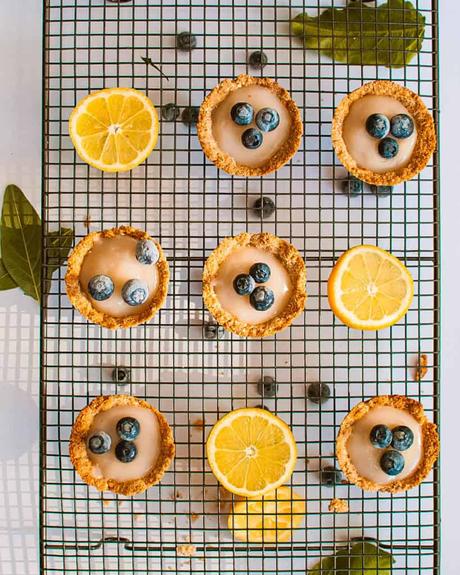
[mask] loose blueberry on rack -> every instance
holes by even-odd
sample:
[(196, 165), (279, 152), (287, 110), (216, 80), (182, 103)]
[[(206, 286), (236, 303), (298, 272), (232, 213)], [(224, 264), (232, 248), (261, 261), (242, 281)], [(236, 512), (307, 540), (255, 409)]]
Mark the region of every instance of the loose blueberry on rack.
[(389, 447), (392, 441), (393, 437), (392, 431), (386, 426), (382, 424), (373, 427), (370, 433), (370, 440), (373, 446), (377, 448), (382, 449)]
[(183, 123), (190, 126), (197, 124), (199, 115), (199, 107), (193, 106), (189, 107), (187, 107), (183, 110), (181, 118)]
[(257, 199), (254, 203), (253, 208), (257, 215), (263, 218), (267, 218), (273, 214), (275, 210), (275, 205), (272, 199), (268, 197), (262, 197)]
[(130, 372), (128, 368), (120, 366), (113, 368), (112, 373), (112, 380), (116, 383), (121, 384), (125, 384), (129, 382), (130, 378)]
[(148, 287), (146, 283), (140, 280), (136, 279), (132, 279), (125, 283), (122, 289), (122, 297), (125, 302), (126, 303), (131, 306), (136, 306), (144, 303), (148, 296)]
[(249, 65), (257, 69), (262, 69), (267, 65), (268, 61), (268, 59), (266, 55), (263, 51), (255, 51), (250, 54), (249, 59)]
[(179, 117), (180, 113), (180, 109), (176, 104), (172, 103), (167, 104), (161, 108), (161, 114), (163, 119), (167, 121), (174, 121)]
[(255, 121), (258, 128), (264, 132), (269, 132), (274, 130), (278, 127), (280, 120), (279, 114), (275, 109), (271, 108), (261, 108), (256, 115)]
[(95, 454), (102, 454), (106, 453), (110, 450), (111, 444), (111, 436), (101, 430), (100, 432), (96, 433), (89, 438), (88, 442), (88, 446), (91, 452)]
[(156, 264), (159, 258), (159, 252), (157, 247), (153, 241), (144, 239), (137, 242), (136, 249), (136, 259), (142, 264), (149, 265)]
[(140, 425), (138, 420), (132, 417), (124, 417), (118, 421), (116, 428), (118, 434), (121, 439), (128, 441), (133, 441), (139, 435), (140, 429)]
[(249, 125), (253, 120), (254, 112), (253, 107), (249, 103), (243, 102), (238, 102), (232, 107), (231, 112), (231, 117), (233, 121), (238, 125), (243, 126)]
[(322, 404), (326, 402), (330, 398), (331, 394), (330, 388), (327, 384), (319, 382), (314, 382), (308, 386), (307, 392), (307, 396), (309, 400), (316, 404)]
[(381, 468), (386, 474), (391, 476), (395, 476), (399, 474), (403, 471), (405, 464), (404, 458), (402, 454), (397, 451), (393, 450), (388, 451), (384, 452), (380, 460), (380, 464)]
[(342, 475), (341, 471), (332, 466), (327, 466), (320, 470), (320, 479), (321, 483), (327, 486), (333, 486), (339, 484), (341, 484), (342, 480)]
[(390, 128), (390, 122), (388, 118), (382, 114), (376, 113), (369, 116), (366, 121), (366, 129), (369, 134), (374, 138), (381, 139), (388, 135)]
[(211, 340), (214, 339), (222, 339), (225, 335), (225, 329), (220, 325), (216, 323), (212, 317), (208, 322), (205, 323), (203, 327), (204, 337)]
[(399, 114), (392, 117), (390, 122), (391, 126), (391, 134), (395, 137), (400, 139), (404, 139), (408, 138), (413, 134), (414, 130), (414, 123), (411, 117), (406, 114)]
[(350, 174), (348, 178), (342, 181), (342, 190), (344, 194), (352, 197), (360, 196), (363, 192), (364, 185), (362, 181)]
[(371, 192), (377, 196), (378, 197), (387, 197), (391, 195), (393, 190), (393, 186), (381, 186), (371, 185), (370, 188)]
[(381, 156), (386, 159), (390, 159), (394, 158), (397, 154), (399, 150), (399, 145), (397, 141), (390, 137), (386, 137), (380, 141), (378, 146), (378, 150)]
[(185, 31), (178, 34), (176, 38), (177, 44), (177, 49), (184, 51), (191, 51), (196, 48), (197, 44), (197, 40), (195, 35), (189, 32)]
[(270, 279), (271, 273), (270, 267), (266, 264), (261, 262), (257, 262), (252, 265), (249, 271), (250, 276), (254, 279), (256, 283), (266, 283)]
[(236, 276), (233, 282), (233, 286), (237, 294), (242, 295), (242, 296), (251, 294), (255, 287), (255, 281), (251, 275), (245, 274), (240, 274)]
[(106, 300), (111, 297), (114, 291), (114, 285), (112, 279), (108, 276), (101, 274), (92, 277), (89, 281), (88, 286), (88, 290), (92, 298), (97, 301), (102, 301)]
[(266, 311), (273, 305), (274, 301), (274, 292), (269, 288), (265, 286), (257, 286), (250, 295), (250, 302), (253, 307), (258, 311)]
[(271, 398), (276, 396), (278, 389), (278, 385), (272, 376), (264, 376), (262, 380), (258, 382), (257, 387), (259, 394), (263, 397)]
[(245, 147), (249, 149), (257, 149), (262, 145), (263, 141), (263, 137), (262, 133), (258, 130), (254, 128), (249, 128), (243, 132), (242, 137), (242, 142)]
[(115, 449), (115, 454), (118, 460), (124, 463), (128, 463), (134, 460), (137, 454), (137, 450), (136, 446), (133, 442), (129, 441), (121, 440), (117, 445)]
[(396, 427), (392, 430), (392, 435), (393, 435), (391, 444), (393, 448), (399, 451), (404, 451), (408, 449), (412, 446), (414, 439), (414, 435), (411, 429), (406, 426), (401, 425)]

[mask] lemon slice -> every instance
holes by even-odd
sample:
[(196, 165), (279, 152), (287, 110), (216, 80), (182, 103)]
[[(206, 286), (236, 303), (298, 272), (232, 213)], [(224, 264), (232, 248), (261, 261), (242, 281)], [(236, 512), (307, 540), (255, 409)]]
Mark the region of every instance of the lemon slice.
[(131, 88), (113, 88), (99, 91), (90, 94), (79, 102), (72, 112), (69, 121), (69, 128), (70, 136), (78, 154), (83, 161), (100, 170), (110, 172), (119, 172), (131, 170), (146, 159), (156, 144), (158, 136), (158, 116), (155, 108), (151, 101), (143, 93)]
[(349, 327), (362, 330), (379, 330), (393, 325), (405, 315), (413, 300), (413, 280), (408, 270), (398, 259), (388, 252), (378, 247), (369, 245), (361, 245), (353, 248), (344, 253), (337, 262), (329, 278), (328, 285), (328, 295), (330, 305), (335, 315)]
[(304, 499), (287, 487), (283, 486), (275, 490), (271, 491), (261, 498), (253, 498), (235, 503), (233, 510), (228, 519), (228, 526), (237, 540), (245, 542), (264, 543), (273, 543), (290, 541), (293, 529), (298, 528), (304, 519), (306, 507)]
[(294, 437), (289, 427), (279, 418), (264, 409), (254, 408), (243, 408), (228, 413), (215, 424), (208, 437), (206, 446), (208, 461), (216, 478), (229, 492), (246, 497), (260, 496), (278, 487), (289, 479), (293, 472), (297, 456), (297, 449)]

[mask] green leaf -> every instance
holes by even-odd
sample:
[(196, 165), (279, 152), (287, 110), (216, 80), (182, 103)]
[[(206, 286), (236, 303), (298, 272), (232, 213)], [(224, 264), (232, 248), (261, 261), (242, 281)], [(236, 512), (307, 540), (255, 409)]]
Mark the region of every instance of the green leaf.
[(38, 301), (40, 300), (41, 247), (41, 221), (36, 211), (19, 188), (14, 185), (8, 185), (4, 194), (1, 224), (1, 249), (3, 262), (9, 274), (20, 288), (28, 295)]
[(52, 276), (55, 271), (64, 263), (73, 244), (74, 238), (74, 230), (69, 228), (59, 228), (61, 229), (49, 233), (45, 239), (44, 254), (44, 272), (45, 276), (44, 283), (44, 290), (45, 294), (48, 294), (50, 290)]
[(13, 278), (9, 274), (4, 264), (2, 259), (0, 257), (0, 291), (3, 291), (15, 288), (17, 287), (17, 285)]
[(425, 29), (425, 18), (414, 6), (411, 2), (403, 0), (389, 0), (384, 4), (377, 6), (368, 6), (359, 1), (354, 2), (343, 8), (328, 8), (315, 18), (305, 13), (296, 16), (291, 23), (291, 30), (294, 35), (302, 37), (306, 48), (316, 50), (338, 62), (361, 65), (381, 65), (392, 68), (398, 68), (406, 66), (420, 50), (423, 42)]
[(368, 542), (359, 542), (354, 544), (350, 547), (346, 547), (340, 550), (334, 555), (323, 559), (308, 572), (312, 575), (390, 575), (394, 560), (391, 554)]

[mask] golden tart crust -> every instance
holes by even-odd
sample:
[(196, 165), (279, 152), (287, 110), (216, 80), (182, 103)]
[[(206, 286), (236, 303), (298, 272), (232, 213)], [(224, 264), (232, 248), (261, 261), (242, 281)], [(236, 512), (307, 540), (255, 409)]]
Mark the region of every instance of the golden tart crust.
[[(68, 268), (65, 278), (67, 294), (73, 306), (85, 317), (90, 321), (110, 329), (127, 328), (135, 326), (150, 320), (164, 304), (167, 294), (170, 274), (167, 260), (159, 243), (145, 232), (130, 226), (123, 226), (91, 233), (84, 237), (75, 247), (68, 259)], [(96, 309), (81, 288), (79, 278), (83, 260), (93, 247), (96, 238), (112, 238), (118, 235), (127, 235), (139, 240), (145, 239), (153, 241), (158, 249), (159, 259), (156, 265), (158, 273), (158, 286), (149, 306), (139, 313), (123, 317), (113, 317)]]
[[(299, 109), (287, 90), (270, 78), (256, 78), (242, 73), (234, 80), (228, 79), (224, 80), (209, 93), (201, 105), (197, 127), (197, 133), (202, 148), (206, 156), (219, 168), (230, 174), (240, 176), (261, 176), (277, 170), (287, 163), (300, 147), (303, 130), (303, 125)], [(252, 85), (256, 85), (267, 88), (275, 94), (284, 106), (289, 114), (291, 121), (291, 128), (289, 136), (285, 142), (271, 158), (264, 164), (258, 167), (250, 167), (237, 163), (232, 156), (220, 149), (214, 137), (212, 127), (212, 114), (215, 108), (221, 104), (231, 92)]]
[[(377, 491), (393, 493), (403, 492), (413, 488), (420, 484), (430, 472), (439, 454), (439, 438), (436, 425), (427, 419), (422, 404), (417, 401), (404, 396), (395, 395), (387, 396), (377, 396), (367, 401), (361, 402), (352, 409), (342, 422), (336, 442), (336, 451), (339, 464), (346, 477), (350, 482), (367, 491)], [(360, 476), (349, 456), (347, 448), (347, 443), (352, 431), (353, 425), (373, 408), (387, 406), (406, 411), (420, 424), (423, 441), (423, 454), (419, 466), (412, 474), (400, 480), (396, 479), (390, 483), (380, 484)]]
[[(436, 149), (436, 134), (433, 118), (420, 97), (415, 93), (407, 88), (389, 80), (378, 80), (363, 85), (346, 96), (336, 108), (332, 125), (332, 143), (338, 158), (348, 171), (361, 180), (373, 185), (395, 185), (411, 179), (424, 169)], [(398, 100), (408, 111), (414, 120), (417, 131), (417, 140), (410, 160), (407, 165), (394, 170), (390, 170), (384, 173), (376, 173), (370, 170), (359, 167), (354, 159), (349, 153), (342, 135), (343, 124), (353, 103), (366, 95), (388, 96)]]
[[(114, 395), (110, 396), (101, 396), (96, 398), (80, 412), (73, 426), (70, 438), (69, 452), (71, 461), (83, 481), (95, 487), (100, 491), (108, 491), (129, 496), (142, 492), (160, 481), (171, 464), (175, 454), (175, 446), (172, 431), (164, 415), (146, 401), (127, 395)], [(92, 471), (93, 465), (87, 454), (87, 439), (95, 417), (101, 412), (123, 405), (147, 409), (154, 413), (158, 420), (161, 436), (161, 451), (155, 466), (145, 475), (137, 479), (122, 482), (101, 477), (94, 477)]]
[[(306, 296), (306, 270), (304, 261), (295, 247), (287, 241), (269, 233), (261, 233), (255, 234), (243, 233), (233, 237), (225, 238), (210, 255), (206, 261), (203, 274), (203, 296), (205, 305), (216, 321), (226, 329), (242, 337), (260, 338), (272, 335), (288, 327), (292, 322), (305, 308)], [(273, 254), (280, 260), (287, 272), (292, 284), (292, 294), (288, 305), (281, 314), (263, 323), (255, 325), (246, 323), (239, 320), (221, 306), (213, 286), (214, 280), (223, 262), (236, 249), (247, 246), (259, 248)]]

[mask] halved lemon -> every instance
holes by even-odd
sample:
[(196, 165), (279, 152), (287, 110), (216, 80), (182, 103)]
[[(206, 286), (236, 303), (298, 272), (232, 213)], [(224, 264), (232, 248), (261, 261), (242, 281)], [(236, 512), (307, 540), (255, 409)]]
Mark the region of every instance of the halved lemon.
[(265, 409), (253, 408), (243, 408), (228, 413), (215, 424), (208, 437), (206, 446), (208, 462), (217, 480), (231, 493), (246, 497), (260, 496), (278, 487), (289, 480), (293, 472), (297, 457), (297, 447), (292, 432), (285, 422)]
[(146, 159), (156, 144), (158, 136), (158, 117), (155, 107), (148, 97), (139, 91), (131, 88), (113, 88), (98, 91), (90, 94), (79, 102), (72, 112), (69, 121), (69, 128), (70, 136), (78, 154), (83, 161), (100, 170), (110, 172), (119, 172), (131, 170)]
[(411, 304), (413, 297), (413, 280), (410, 273), (400, 260), (388, 252), (376, 246), (368, 245), (360, 245), (352, 248), (343, 254), (337, 262), (328, 280), (328, 296), (330, 305), (335, 315), (349, 327), (362, 330), (378, 330), (391, 326), (397, 322), (405, 315)]
[(273, 543), (290, 541), (292, 537), (292, 531), (300, 526), (304, 518), (306, 509), (305, 500), (289, 488), (283, 486), (275, 490), (271, 491), (261, 498), (252, 498), (236, 502), (228, 519), (228, 526), (237, 540), (245, 542), (264, 543)]

